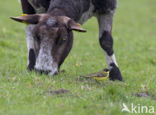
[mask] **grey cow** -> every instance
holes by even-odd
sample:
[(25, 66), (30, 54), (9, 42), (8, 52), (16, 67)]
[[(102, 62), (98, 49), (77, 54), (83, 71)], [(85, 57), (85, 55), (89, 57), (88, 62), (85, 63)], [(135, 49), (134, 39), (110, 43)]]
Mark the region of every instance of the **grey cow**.
[(86, 22), (90, 17), (94, 16), (97, 18), (99, 25), (99, 38), (100, 44), (103, 50), (106, 57), (107, 63), (110, 70), (110, 80), (118, 80), (122, 81), (122, 76), (117, 63), (115, 57), (113, 49), (112, 26), (113, 18), (116, 8), (117, 4), (117, 0), (21, 0), (22, 7), (23, 13), (28, 15), (16, 17), (12, 17), (12, 19), (21, 22), (25, 22), (29, 24), (26, 28), (26, 33), (28, 50), (29, 54), (28, 59), (28, 69), (31, 70), (35, 69), (35, 70), (52, 75), (58, 73), (61, 65), (65, 59), (68, 55), (72, 47), (73, 41), (73, 31), (86, 32), (80, 25)]

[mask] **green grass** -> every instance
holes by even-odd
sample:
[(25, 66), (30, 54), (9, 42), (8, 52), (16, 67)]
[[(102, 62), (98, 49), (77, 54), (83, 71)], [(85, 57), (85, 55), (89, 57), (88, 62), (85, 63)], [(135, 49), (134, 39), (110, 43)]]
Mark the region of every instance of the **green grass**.
[[(54, 77), (50, 77), (45, 75), (40, 75), (33, 72), (29, 72), (26, 70), (27, 60), (27, 52), (25, 36), (25, 25), (20, 24), (12, 21), (7, 17), (12, 16), (17, 16), (21, 14), (20, 4), (15, 0), (4, 0), (0, 2), (0, 75), (0, 114), (3, 115), (35, 115), (33, 114), (42, 115), (96, 115), (116, 115), (129, 114), (126, 112), (121, 112), (122, 104), (124, 103), (129, 106), (133, 103), (136, 105), (141, 104), (139, 105), (154, 106), (155, 108), (155, 115), (156, 113), (156, 40), (155, 36), (156, 32), (156, 6), (155, 8), (156, 0), (119, 0), (118, 7), (115, 17), (114, 22), (113, 34), (114, 38), (114, 48), (119, 65), (124, 78), (124, 82), (113, 82), (108, 80), (102, 83), (98, 83), (93, 80), (84, 80), (86, 79), (79, 80), (79, 75), (83, 75), (98, 71), (107, 67), (104, 55), (102, 50), (100, 47), (98, 39), (98, 28), (96, 19), (94, 17), (86, 23), (83, 27), (89, 31), (85, 34), (75, 33), (75, 36), (73, 48), (70, 54), (61, 68), (66, 70), (66, 72)], [(69, 93), (58, 95), (54, 95), (48, 92), (52, 90), (58, 90), (63, 89), (69, 90)], [(148, 97), (136, 97), (135, 94), (141, 92), (148, 92), (150, 96)]]

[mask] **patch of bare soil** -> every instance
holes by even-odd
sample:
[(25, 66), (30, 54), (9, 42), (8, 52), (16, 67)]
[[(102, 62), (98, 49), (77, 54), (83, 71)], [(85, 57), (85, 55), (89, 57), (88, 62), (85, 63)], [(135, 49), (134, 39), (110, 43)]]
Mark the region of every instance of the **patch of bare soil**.
[(149, 98), (153, 98), (151, 99), (156, 100), (156, 96), (148, 93), (149, 92), (141, 92), (139, 93), (134, 94), (136, 95), (134, 96), (139, 97), (142, 98), (140, 97)]
[(150, 97), (149, 93), (145, 92), (140, 92), (142, 93), (137, 93), (136, 96), (139, 97)]
[(46, 92), (47, 94), (54, 95), (60, 95), (69, 93), (69, 91), (64, 89), (60, 89), (58, 90), (51, 90)]

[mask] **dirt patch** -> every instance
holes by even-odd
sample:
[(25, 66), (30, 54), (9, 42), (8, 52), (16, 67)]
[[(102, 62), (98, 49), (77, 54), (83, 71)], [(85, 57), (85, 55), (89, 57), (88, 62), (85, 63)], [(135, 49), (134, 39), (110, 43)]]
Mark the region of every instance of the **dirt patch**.
[(142, 93), (137, 93), (136, 96), (139, 97), (150, 97), (149, 93), (145, 92), (140, 92)]
[(69, 93), (69, 91), (64, 89), (61, 89), (57, 90), (52, 90), (45, 92), (51, 95), (60, 95)]
[(148, 98), (152, 98), (152, 100), (156, 100), (156, 95), (149, 94), (148, 92), (143, 92), (139, 93), (134, 94), (136, 95), (134, 96), (139, 97), (142, 98), (140, 97)]

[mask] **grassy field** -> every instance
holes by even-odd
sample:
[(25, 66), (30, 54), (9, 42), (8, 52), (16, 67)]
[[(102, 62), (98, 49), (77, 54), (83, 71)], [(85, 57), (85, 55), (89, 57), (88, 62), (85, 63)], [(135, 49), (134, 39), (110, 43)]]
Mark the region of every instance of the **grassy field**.
[[(17, 16), (21, 14), (20, 4), (15, 0), (1, 0), (0, 3), (0, 73), (0, 114), (5, 115), (59, 115), (125, 115), (129, 113), (121, 111), (123, 102), (130, 108), (131, 104), (137, 105), (154, 106), (156, 115), (156, 36), (156, 6), (155, 8), (156, 0), (119, 0), (117, 13), (115, 14), (113, 33), (115, 43), (114, 48), (119, 65), (124, 78), (124, 82), (114, 82), (107, 80), (105, 82), (99, 83), (93, 80), (80, 79), (78, 76), (96, 72), (107, 67), (104, 55), (102, 50), (100, 47), (98, 39), (98, 28), (96, 19), (94, 17), (86, 23), (83, 27), (89, 31), (85, 34), (75, 33), (75, 36), (73, 48), (70, 54), (61, 68), (66, 70), (66, 72), (54, 77), (50, 77), (45, 75), (40, 75), (33, 72), (29, 72), (26, 70), (27, 60), (27, 52), (25, 36), (25, 25), (12, 21), (7, 17), (12, 16)], [(65, 89), (69, 91), (68, 93), (57, 95), (52, 92), (60, 89)], [(141, 94), (141, 97), (137, 96)]]

